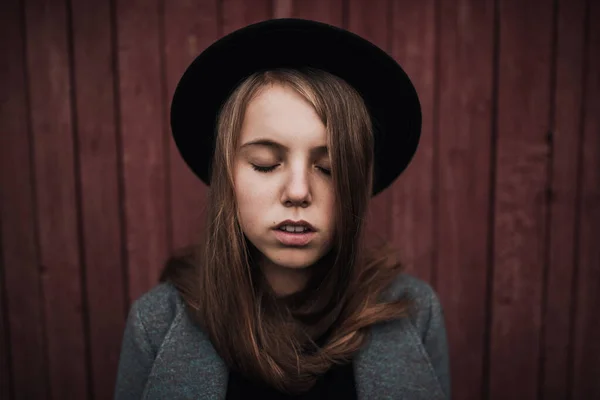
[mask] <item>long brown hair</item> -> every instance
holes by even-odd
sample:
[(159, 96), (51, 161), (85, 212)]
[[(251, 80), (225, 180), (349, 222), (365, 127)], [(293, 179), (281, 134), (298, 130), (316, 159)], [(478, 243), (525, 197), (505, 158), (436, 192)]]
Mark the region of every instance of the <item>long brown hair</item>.
[[(375, 248), (365, 246), (364, 224), (372, 188), (374, 138), (369, 113), (360, 95), (342, 79), (323, 71), (314, 69), (279, 69), (255, 73), (240, 84), (223, 106), (218, 117), (218, 131), (203, 233), (200, 243), (173, 257), (168, 261), (160, 281), (170, 281), (179, 291), (191, 317), (208, 335), (215, 349), (229, 367), (284, 392), (297, 393), (305, 391), (314, 385), (316, 379), (333, 365), (347, 363), (366, 341), (369, 325), (406, 316), (410, 304), (408, 298), (384, 303), (380, 298), (384, 291), (401, 272), (403, 265), (395, 258), (396, 252), (385, 245)], [(254, 261), (258, 250), (246, 239), (238, 221), (232, 167), (246, 107), (266, 86), (275, 84), (287, 85), (312, 104), (327, 130), (336, 200), (336, 226), (334, 243), (330, 252), (310, 268), (314, 271), (306, 288), (300, 293), (281, 298), (275, 296)]]

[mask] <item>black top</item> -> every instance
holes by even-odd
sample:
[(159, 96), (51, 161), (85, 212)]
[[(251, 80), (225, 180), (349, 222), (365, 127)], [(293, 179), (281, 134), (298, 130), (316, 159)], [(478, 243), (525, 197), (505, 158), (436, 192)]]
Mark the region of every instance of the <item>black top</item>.
[(248, 379), (236, 371), (230, 371), (226, 398), (227, 400), (240, 399), (265, 399), (277, 400), (292, 399), (296, 400), (333, 399), (355, 400), (357, 399), (353, 366), (352, 362), (344, 365), (334, 365), (329, 371), (319, 378), (314, 386), (308, 391), (299, 395), (290, 395), (279, 392), (275, 389)]

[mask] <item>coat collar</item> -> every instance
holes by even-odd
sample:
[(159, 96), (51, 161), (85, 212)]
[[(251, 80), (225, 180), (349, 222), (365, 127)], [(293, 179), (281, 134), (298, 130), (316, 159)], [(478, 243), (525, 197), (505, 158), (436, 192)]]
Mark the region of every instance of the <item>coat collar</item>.
[[(444, 396), (417, 332), (409, 321), (401, 320), (372, 326), (370, 339), (354, 358), (354, 368), (358, 399), (365, 400), (388, 398), (419, 400), (442, 400)], [(179, 312), (172, 324), (157, 355), (145, 389), (143, 398), (149, 400), (168, 398), (173, 399), (193, 398), (210, 399), (224, 399), (227, 389), (228, 369), (213, 347), (206, 334), (195, 326), (183, 312)]]

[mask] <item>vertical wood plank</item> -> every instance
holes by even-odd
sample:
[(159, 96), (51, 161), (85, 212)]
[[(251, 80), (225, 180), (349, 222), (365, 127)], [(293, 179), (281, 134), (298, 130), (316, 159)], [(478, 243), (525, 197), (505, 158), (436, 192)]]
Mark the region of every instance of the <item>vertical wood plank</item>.
[[(391, 22), (389, 18), (389, 2), (386, 0), (380, 0), (370, 1), (367, 3), (361, 0), (347, 0), (347, 24), (346, 29), (368, 40), (390, 54), (391, 54), (391, 43), (390, 38)], [(392, 187), (389, 187), (370, 200), (365, 230), (368, 232), (367, 237), (368, 245), (377, 245), (383, 242), (387, 242), (391, 231), (391, 227), (394, 222), (390, 219), (393, 198)]]
[(272, 0), (273, 5), (272, 8), (272, 12), (273, 18), (288, 18), (291, 16), (292, 12), (293, 0)]
[[(434, 184), (433, 179), (434, 175), (435, 125), (436, 114), (435, 97), (437, 80), (435, 68), (436, 56), (436, 1), (430, 0), (417, 2), (405, 0), (395, 0), (391, 11), (392, 35), (391, 53), (404, 69), (414, 84), (421, 103), (423, 123), (419, 147), (410, 165), (389, 189), (391, 196), (391, 226), (390, 235), (393, 245), (400, 250), (402, 258), (409, 268), (409, 272), (433, 284), (434, 250), (433, 236), (434, 232), (434, 214), (433, 202)], [(373, 25), (380, 24), (375, 19)]]
[(389, 18), (387, 18), (389, 10), (388, 6), (389, 2), (386, 0), (378, 0), (366, 2), (362, 0), (347, 0), (348, 23), (347, 29), (357, 34), (378, 46), (386, 52), (390, 52), (389, 33)]
[(117, 141), (115, 127), (115, 80), (113, 74), (113, 40), (111, 32), (111, 12), (109, 2), (71, 1), (74, 60), (74, 75), (77, 118), (78, 157), (79, 161), (83, 233), (84, 261), (86, 268), (86, 288), (89, 313), (89, 324), (91, 367), (91, 390), (96, 398), (107, 399), (113, 396), (116, 373), (125, 318), (125, 289), (123, 279), (122, 240), (120, 215), (119, 172), (117, 166)]
[(86, 398), (88, 393), (85, 334), (83, 324), (83, 314), (78, 224), (75, 171), (70, 74), (70, 57), (68, 45), (68, 22), (65, 2), (55, 2), (40, 0), (26, 1), (27, 53), (29, 77), (35, 172), (37, 210), (39, 229), (40, 255), (48, 344), (49, 370), (52, 398)]
[(440, 3), (440, 42), (437, 48), (439, 60), (439, 122), (438, 127), (439, 159), (436, 163), (439, 178), (437, 207), (438, 223), (438, 236), (436, 242), (438, 266), (437, 273), (438, 291), (445, 311), (446, 323), (450, 345), (453, 399), (481, 399), (483, 381), (486, 320), (486, 290), (489, 238), (491, 147), (491, 121), (493, 92), (494, 28), (494, 0), (445, 0)]
[(600, 302), (600, 248), (598, 244), (600, 235), (600, 93), (600, 28), (597, 22), (600, 17), (600, 3), (590, 0), (588, 4), (587, 17), (587, 36), (584, 110), (584, 130), (580, 165), (581, 185), (579, 203), (579, 214), (578, 273), (576, 290), (577, 296), (575, 330), (572, 399), (600, 398), (600, 341), (600, 320), (598, 316), (598, 306)]
[[(216, 0), (204, 0), (191, 3), (183, 0), (165, 2), (164, 14), (165, 38), (164, 60), (166, 70), (167, 88), (167, 94), (165, 116), (169, 116), (171, 100), (177, 84), (183, 73), (188, 66), (202, 51), (218, 38), (217, 13), (218, 9)], [(200, 217), (205, 207), (207, 187), (201, 180), (194, 175), (182, 159), (172, 138), (169, 127), (169, 148), (170, 198), (172, 221), (172, 242), (175, 249), (197, 242), (201, 222)]]
[(571, 1), (560, 0), (558, 4), (557, 37), (554, 106), (552, 145), (553, 151), (551, 176), (552, 193), (550, 207), (548, 262), (547, 295), (543, 318), (545, 330), (542, 340), (543, 361), (542, 365), (541, 398), (558, 400), (568, 398), (568, 376), (570, 332), (571, 326), (572, 286), (574, 275), (575, 233), (578, 151), (580, 144), (582, 93), (582, 82), (585, 6), (585, 0)]
[(340, 27), (344, 27), (343, 15), (344, 7), (344, 0), (294, 0), (292, 3), (291, 17), (298, 18), (309, 19), (330, 24)]
[(221, 19), (219, 28), (221, 37), (244, 26), (272, 18), (273, 14), (273, 0), (255, 0), (251, 2), (240, 0), (221, 0)]
[(120, 138), (125, 196), (124, 201), (126, 226), (125, 235), (129, 289), (129, 301), (133, 301), (157, 284), (159, 276), (168, 252), (166, 175), (165, 166), (166, 142), (165, 137), (164, 104), (165, 94), (162, 86), (160, 25), (158, 0), (149, 1), (135, 0), (118, 0), (116, 4), (118, 51)]
[(11, 393), (12, 387), (11, 360), (11, 352), (9, 342), (10, 342), (7, 312), (6, 299), (5, 292), (6, 294), (4, 274), (5, 265), (2, 259), (2, 243), (0, 239), (0, 354), (3, 354), (0, 358), (0, 398), (5, 399), (12, 399), (13, 397)]
[(538, 366), (546, 225), (546, 190), (549, 148), (546, 138), (549, 130), (550, 88), (553, 6), (551, 0), (540, 0), (523, 3), (515, 0), (500, 1), (500, 42), (497, 123), (497, 158), (494, 243), (494, 279), (490, 355), (491, 359), (489, 399), (524, 398), (536, 398), (538, 391)]
[(38, 249), (36, 241), (36, 224), (31, 149), (31, 142), (28, 105), (23, 12), (23, 3), (16, 0), (0, 1), (0, 54), (0, 77), (2, 89), (0, 93), (0, 235), (2, 251), (0, 263), (4, 266), (5, 308), (7, 314), (3, 316), (9, 331), (11, 354), (12, 390), (23, 398), (44, 399), (48, 395), (44, 316), (43, 307), (43, 296), (38, 265)]

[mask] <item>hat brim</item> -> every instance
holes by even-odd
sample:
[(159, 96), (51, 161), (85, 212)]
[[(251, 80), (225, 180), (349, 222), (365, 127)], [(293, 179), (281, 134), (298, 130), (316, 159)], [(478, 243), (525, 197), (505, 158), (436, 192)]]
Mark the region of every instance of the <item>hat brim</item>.
[(171, 106), (171, 127), (174, 141), (183, 159), (197, 176), (208, 185), (210, 184), (210, 168), (214, 153), (217, 117), (221, 107), (236, 87), (247, 77), (259, 70), (287, 67), (311, 67), (321, 69), (340, 77), (357, 90), (363, 98), (372, 120), (375, 138), (375, 163), (374, 167), (373, 196), (385, 189), (405, 170), (416, 152), (420, 136), (422, 120), (420, 103), (415, 89), (408, 76), (397, 62), (384, 51), (365, 39), (341, 28), (314, 21), (298, 19), (274, 19), (247, 26), (221, 38), (206, 49), (192, 62), (183, 75), (175, 91)]

